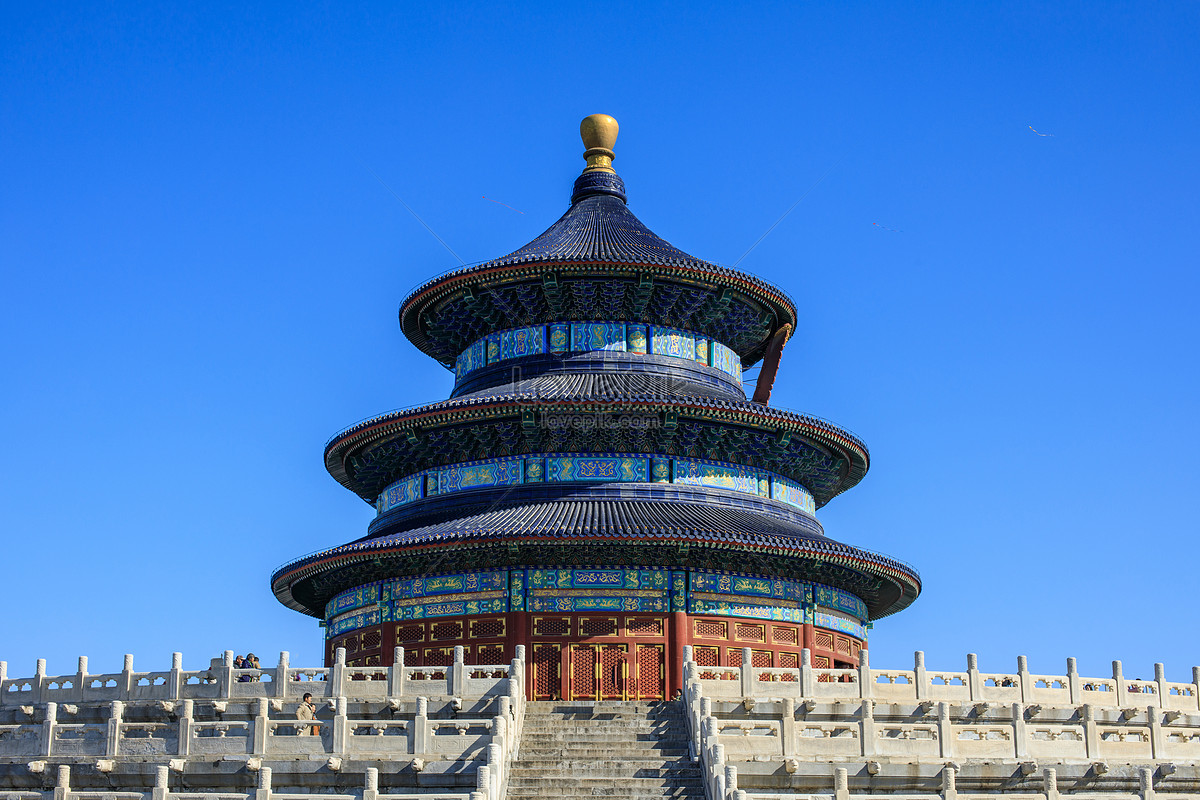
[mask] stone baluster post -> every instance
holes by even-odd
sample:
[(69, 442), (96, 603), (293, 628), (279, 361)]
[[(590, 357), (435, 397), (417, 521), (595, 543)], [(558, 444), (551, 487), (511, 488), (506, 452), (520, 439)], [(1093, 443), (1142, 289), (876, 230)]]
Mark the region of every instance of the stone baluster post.
[(514, 659), (519, 662), (517, 671), (521, 690), (521, 694), (523, 698), (527, 696), (526, 685), (526, 645), (516, 645), (514, 652)]
[(186, 699), (182, 701), (182, 708), (179, 714), (178, 723), (178, 755), (186, 757), (190, 754), (190, 747), (194, 717), (194, 700)]
[(405, 693), (405, 650), (401, 645), (394, 648), (393, 664), (390, 669), (389, 678), (389, 685), (388, 692), (390, 697), (402, 697)]
[(1156, 705), (1151, 705), (1147, 707), (1147, 715), (1150, 729), (1150, 733), (1152, 752), (1152, 758), (1159, 759), (1164, 757), (1164, 739), (1162, 726), (1163, 722), (1159, 707)]
[(489, 800), (497, 800), (491, 792), (491, 768), (485, 764), (477, 767), (476, 787), (477, 791)]
[(523, 697), (526, 697), (525, 688), (525, 674), (524, 661), (519, 658), (514, 658), (510, 663), (508, 671), (508, 676), (510, 683), (511, 694), (515, 697), (519, 694)]
[(57, 778), (56, 785), (53, 792), (53, 800), (68, 800), (70, 792), (70, 766), (66, 765), (59, 765), (57, 772)]
[(860, 723), (860, 732), (862, 755), (867, 758), (876, 755), (878, 748), (876, 722), (874, 716), (874, 701), (869, 699), (863, 699), (861, 706)]
[(1116, 704), (1123, 705), (1126, 698), (1125, 692), (1126, 688), (1124, 676), (1123, 675), (1122, 662), (1118, 660), (1112, 661), (1113, 675), (1113, 679), (1116, 685)]
[(926, 670), (925, 661), (925, 652), (919, 650), (914, 652), (914, 675), (916, 699), (921, 700), (929, 699), (931, 692), (931, 684)]
[(136, 682), (133, 675), (134, 658), (132, 654), (124, 654), (123, 666), (119, 685), (124, 696), (128, 698)]
[(742, 696), (752, 698), (754, 694), (755, 683), (754, 679), (752, 661), (752, 653), (751, 648), (741, 648), (740, 687)]
[(260, 756), (267, 754), (268, 742), (269, 702), (267, 698), (258, 698), (255, 703), (255, 714), (253, 725), (252, 754)]
[(43, 702), (44, 693), (44, 689), (46, 682), (46, 659), (36, 659), (35, 676), (33, 683), (33, 701), (35, 704)]
[(170, 673), (167, 688), (169, 699), (179, 699), (183, 692), (184, 682), (182, 676), (182, 652), (173, 652)]
[(1059, 796), (1057, 781), (1057, 773), (1055, 768), (1046, 768), (1043, 772), (1043, 790), (1048, 800), (1058, 800)]
[(950, 704), (943, 701), (938, 703), (938, 718), (937, 723), (940, 754), (941, 758), (950, 758), (954, 755), (952, 726), (950, 716)]
[(683, 663), (686, 665), (694, 660), (693, 656), (694, 652), (692, 645), (685, 645), (683, 648)]
[(1166, 685), (1165, 666), (1163, 663), (1154, 663), (1154, 677), (1158, 699), (1156, 703), (1159, 707), (1165, 707), (1168, 689)]
[(782, 740), (782, 752), (785, 757), (796, 755), (797, 746), (797, 734), (795, 716), (795, 703), (794, 698), (782, 698), (781, 734)]
[(957, 800), (957, 793), (956, 784), (957, 770), (953, 767), (947, 765), (943, 768), (942, 777), (942, 796), (943, 800)]
[(331, 751), (334, 755), (342, 756), (346, 754), (349, 731), (347, 698), (343, 695), (338, 695), (335, 700), (335, 716), (333, 721)]
[(465, 663), (465, 651), (463, 646), (459, 645), (454, 647), (453, 661), (451, 669), (447, 671), (448, 684), (448, 694), (455, 697), (460, 697), (465, 694), (467, 685)]
[(331, 696), (336, 698), (345, 694), (344, 687), (345, 683), (346, 661), (346, 651), (344, 647), (338, 647), (335, 651), (335, 660), (330, 672)]
[(973, 653), (967, 653), (967, 665), (969, 696), (972, 701), (976, 701), (982, 699), (983, 691), (983, 685), (978, 666), (978, 655)]
[(1154, 767), (1141, 767), (1139, 770), (1139, 796), (1144, 800), (1149, 800), (1155, 797), (1155, 791), (1153, 787), (1153, 783)]
[(46, 709), (41, 736), (41, 754), (48, 757), (54, 755), (53, 748), (55, 729), (57, 722), (57, 703), (51, 702), (46, 704)]
[(499, 716), (506, 720), (510, 721), (515, 718), (512, 699), (507, 695), (503, 695), (498, 698), (498, 703), (497, 712)]
[(151, 795), (151, 800), (167, 800), (169, 792), (169, 774), (170, 768), (167, 766), (157, 766), (155, 772), (155, 780)]
[(0, 686), (7, 680), (7, 666), (8, 666), (6, 661), (0, 661)]
[(862, 649), (859, 654), (858, 678), (859, 688), (859, 696), (864, 699), (873, 698), (874, 690), (874, 683), (871, 678), (871, 673), (869, 663), (868, 650)]
[(1068, 657), (1066, 661), (1066, 671), (1067, 685), (1069, 693), (1069, 701), (1071, 705), (1078, 705), (1082, 700), (1082, 685), (1078, 671), (1076, 658), (1072, 657)]
[(223, 652), (222, 666), (218, 676), (220, 696), (227, 699), (231, 697), (232, 693), (232, 689), (236, 679), (233, 674), (234, 653), (231, 649)]
[(1024, 703), (1033, 703), (1033, 698), (1034, 682), (1029, 671), (1027, 656), (1020, 654), (1017, 658), (1017, 664), (1018, 682), (1020, 689), (1020, 701)]
[(726, 778), (724, 769), (725, 765), (725, 750), (724, 746), (718, 743), (713, 746), (713, 758), (710, 767), (713, 778), (713, 785), (711, 796), (714, 800), (726, 800), (725, 795), (725, 782)]
[(736, 766), (727, 764), (725, 768), (725, 796), (731, 800), (736, 795), (737, 789), (737, 770)]
[(363, 789), (362, 800), (378, 800), (379, 774), (378, 768), (374, 767), (370, 767), (365, 770), (364, 791)]
[(1011, 707), (1012, 711), (1013, 737), (1016, 758), (1020, 759), (1029, 757), (1029, 742), (1024, 705), (1018, 702), (1014, 702)]
[(489, 725), (489, 729), (493, 745), (498, 743), (501, 748), (501, 754), (507, 762), (508, 744), (506, 735), (507, 729), (506, 721), (503, 716), (498, 715), (491, 718)]
[(84, 699), (84, 689), (88, 676), (88, 656), (78, 656), (77, 672), (75, 677), (73, 694), (75, 699), (81, 703)]
[(429, 744), (428, 715), (428, 699), (424, 697), (417, 697), (417, 703), (416, 714), (412, 725), (411, 752), (414, 756), (421, 756), (427, 753)]
[(271, 800), (272, 788), (272, 770), (268, 767), (260, 767), (258, 774), (258, 787), (255, 793), (254, 800)]
[(281, 651), (273, 679), (274, 681), (274, 695), (278, 698), (285, 698), (290, 694), (292, 681), (290, 679), (290, 655), (289, 651)]
[(834, 800), (849, 800), (850, 797), (848, 785), (848, 770), (845, 768), (836, 768), (834, 774)]
[(801, 651), (800, 674), (800, 689), (801, 697), (812, 698), (815, 694), (815, 677), (812, 665), (811, 649), (804, 647)]
[(497, 743), (487, 744), (487, 757), (486, 762), (491, 771), (489, 788), (493, 797), (501, 798), (503, 794), (502, 778), (505, 771), (502, 749)]
[(1099, 738), (1095, 715), (1095, 710), (1092, 704), (1088, 703), (1083, 705), (1083, 720), (1085, 751), (1088, 758), (1099, 758)]
[(119, 755), (120, 729), (123, 719), (125, 704), (120, 701), (112, 701), (110, 705), (110, 713), (107, 728), (107, 734), (106, 755), (111, 758)]

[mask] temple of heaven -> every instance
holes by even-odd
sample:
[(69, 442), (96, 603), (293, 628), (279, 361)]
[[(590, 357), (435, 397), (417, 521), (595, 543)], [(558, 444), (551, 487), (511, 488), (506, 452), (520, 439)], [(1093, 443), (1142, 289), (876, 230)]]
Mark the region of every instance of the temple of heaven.
[[(447, 273), (420, 286), (400, 305), (399, 326), (414, 346), (455, 372), (454, 388), (448, 400), (379, 416), (340, 432), (325, 446), (325, 464), (331, 476), (378, 510), (364, 538), (290, 562), (272, 575), (272, 589), (282, 604), (324, 621), (327, 664), (344, 647), (349, 665), (389, 665), (401, 645), (408, 665), (444, 667), (462, 645), (468, 665), (506, 663), (525, 645), (530, 699), (649, 699), (670, 697), (681, 686), (681, 648), (690, 644), (699, 665), (735, 666), (749, 647), (756, 666), (795, 667), (808, 647), (815, 666), (857, 666), (870, 622), (908, 607), (920, 591), (920, 577), (910, 565), (826, 537), (815, 511), (860, 481), (870, 465), (865, 443), (825, 421), (767, 405), (784, 344), (797, 324), (797, 305), (779, 288), (750, 275), (690, 256), (651, 232), (628, 208), (624, 183), (611, 167), (618, 123), (607, 115), (592, 115), (581, 123), (587, 166), (575, 180), (567, 212), (531, 243), (495, 260)], [(763, 367), (752, 399), (743, 390), (742, 370), (761, 361)]]

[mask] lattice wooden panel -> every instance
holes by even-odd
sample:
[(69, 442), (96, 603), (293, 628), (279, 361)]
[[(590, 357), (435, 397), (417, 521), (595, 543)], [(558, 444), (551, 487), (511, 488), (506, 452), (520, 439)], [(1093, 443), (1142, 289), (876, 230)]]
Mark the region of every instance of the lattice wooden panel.
[(571, 648), (570, 652), (571, 664), (571, 680), (570, 691), (572, 697), (593, 697), (597, 695), (596, 675), (597, 653), (595, 647), (580, 646)]
[(600, 649), (600, 689), (602, 698), (624, 698), (625, 670), (625, 658), (627, 650), (626, 645), (602, 645)]
[(424, 624), (409, 624), (396, 627), (396, 642), (399, 644), (423, 641), (425, 637), (425, 628)]
[(481, 664), (503, 664), (505, 661), (505, 649), (503, 645), (479, 645), (476, 663)]
[(536, 617), (533, 622), (533, 633), (537, 636), (545, 636), (556, 637), (569, 636), (571, 629), (571, 623), (570, 618), (562, 617)]
[(471, 638), (499, 638), (505, 636), (505, 621), (501, 618), (489, 619), (474, 620), (470, 622), (470, 634)]
[(657, 618), (626, 618), (626, 633), (631, 636), (664, 636), (664, 620)]
[(796, 645), (798, 642), (798, 631), (795, 627), (774, 625), (772, 628), (772, 641), (777, 644), (787, 644)]
[(463, 638), (463, 625), (460, 621), (451, 622), (433, 623), (431, 633), (431, 639), (435, 640), (454, 639), (459, 639)]
[(580, 635), (589, 637), (594, 636), (612, 636), (616, 635), (618, 627), (616, 618), (594, 618), (586, 617), (580, 619), (579, 624)]
[(713, 667), (719, 666), (719, 648), (712, 646), (693, 646), (693, 657), (698, 666)]
[(361, 650), (372, 650), (377, 649), (381, 646), (382, 640), (382, 631), (378, 629), (364, 632), (362, 636)]
[(637, 690), (640, 699), (665, 699), (665, 657), (663, 645), (636, 644), (637, 681)]
[(561, 650), (557, 645), (534, 645), (533, 650), (533, 666), (534, 678), (533, 682), (535, 696), (541, 699), (550, 699), (558, 697), (561, 690), (560, 668)]
[(834, 638), (832, 633), (825, 631), (818, 630), (814, 632), (814, 644), (816, 648), (827, 650), (833, 650), (834, 644)]
[(423, 666), (447, 666), (453, 663), (453, 648), (425, 648)]
[(735, 623), (735, 639), (739, 641), (756, 642), (761, 642), (765, 641), (765, 626), (760, 624), (742, 623)]
[(728, 639), (728, 627), (727, 623), (723, 621), (705, 620), (694, 620), (694, 633), (696, 637), (705, 638)]

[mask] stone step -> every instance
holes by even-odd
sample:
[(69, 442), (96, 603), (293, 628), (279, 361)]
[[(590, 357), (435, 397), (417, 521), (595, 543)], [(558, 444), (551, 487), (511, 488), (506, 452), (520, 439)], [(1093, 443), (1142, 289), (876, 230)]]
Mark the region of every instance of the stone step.
[(631, 748), (635, 749), (651, 744), (662, 744), (685, 748), (690, 740), (686, 737), (675, 736), (661, 737), (650, 734), (623, 735), (619, 733), (587, 732), (589, 733), (543, 734), (526, 734), (521, 737), (522, 745), (547, 746), (608, 743), (613, 744), (627, 743)]
[(521, 735), (521, 741), (628, 741), (630, 745), (638, 746), (642, 741), (669, 741), (684, 745), (691, 741), (690, 737), (673, 731), (660, 733), (655, 730), (614, 730), (610, 728), (589, 728), (585, 730), (524, 730)]
[(616, 781), (608, 780), (586, 785), (565, 784), (561, 781), (549, 782), (544, 784), (521, 786), (514, 786), (510, 783), (508, 793), (509, 798), (527, 796), (546, 798), (563, 797), (665, 797), (698, 795), (703, 797), (704, 789), (699, 781), (687, 784), (648, 782), (643, 785), (632, 785), (627, 781)]
[(658, 747), (643, 749), (634, 749), (616, 748), (601, 744), (591, 746), (569, 747), (552, 747), (530, 748), (522, 746), (519, 751), (519, 761), (539, 761), (590, 758), (624, 759), (631, 758), (657, 758), (666, 759), (687, 757), (689, 750), (683, 747)]
[(607, 778), (617, 781), (632, 779), (642, 779), (669, 780), (696, 778), (696, 770), (690, 765), (685, 766), (641, 765), (625, 763), (606, 767), (596, 766), (580, 766), (569, 768), (561, 766), (547, 766), (543, 768), (522, 768), (509, 770), (510, 779), (534, 779), (543, 778), (570, 781), (577, 778)]
[(589, 790), (568, 793), (556, 788), (536, 789), (509, 790), (508, 800), (545, 800), (549, 798), (619, 798), (623, 800), (660, 800), (664, 798), (672, 798), (676, 800), (704, 800), (704, 789), (698, 788), (660, 789), (656, 790), (644, 789), (594, 789), (595, 794), (588, 794)]

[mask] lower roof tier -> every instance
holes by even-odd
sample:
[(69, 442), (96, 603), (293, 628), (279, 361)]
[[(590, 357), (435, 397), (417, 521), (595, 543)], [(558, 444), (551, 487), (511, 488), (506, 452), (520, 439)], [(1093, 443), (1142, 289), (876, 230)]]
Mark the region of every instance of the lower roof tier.
[(902, 562), (828, 539), (815, 519), (767, 498), (745, 498), (698, 487), (640, 485), (579, 487), (543, 485), (476, 490), (426, 499), (402, 508), (405, 514), (387, 526), (374, 527), (370, 537), (300, 559), (278, 569), (272, 578), (272, 589), (284, 605), (320, 618), (326, 603), (341, 591), (377, 580), (453, 570), (523, 567), (676, 567), (744, 571), (818, 583), (846, 590), (863, 599), (873, 620), (909, 606), (921, 589), (917, 570)]
[(405, 477), (429, 468), (472, 460), (537, 453), (650, 453), (730, 462), (779, 474), (809, 489), (818, 508), (862, 479), (870, 463), (866, 446), (851, 434), (819, 419), (750, 402), (711, 396), (646, 395), (613, 397), (593, 394), (591, 384), (557, 383), (544, 393), (522, 390), (462, 397), (368, 419), (335, 436), (325, 447), (326, 467), (334, 478), (373, 505), (384, 489)]

